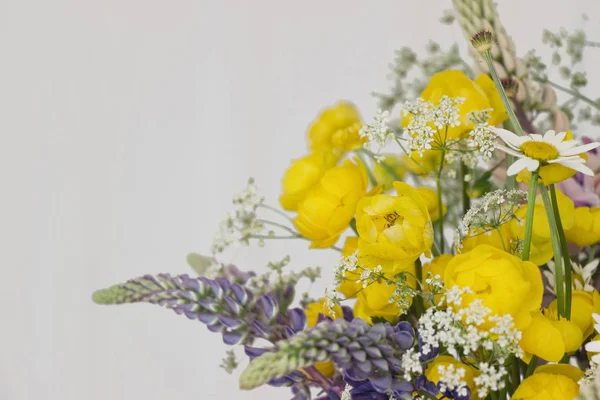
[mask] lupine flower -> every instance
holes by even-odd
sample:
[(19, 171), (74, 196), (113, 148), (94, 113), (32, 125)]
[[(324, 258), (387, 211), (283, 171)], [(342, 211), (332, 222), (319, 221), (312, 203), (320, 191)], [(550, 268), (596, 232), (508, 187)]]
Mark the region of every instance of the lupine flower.
[(349, 322), (343, 319), (332, 321), (324, 321), (313, 328), (300, 332), (289, 340), (276, 342), (274, 349), (253, 360), (240, 377), (240, 388), (251, 389), (296, 370), (312, 365), (320, 361), (333, 360), (337, 367), (341, 369), (349, 379), (356, 381), (368, 380), (380, 393), (385, 393), (401, 382), (396, 376), (401, 374), (400, 359), (405, 351), (413, 346), (414, 335), (392, 327), (388, 324), (378, 324), (371, 326), (359, 318)]

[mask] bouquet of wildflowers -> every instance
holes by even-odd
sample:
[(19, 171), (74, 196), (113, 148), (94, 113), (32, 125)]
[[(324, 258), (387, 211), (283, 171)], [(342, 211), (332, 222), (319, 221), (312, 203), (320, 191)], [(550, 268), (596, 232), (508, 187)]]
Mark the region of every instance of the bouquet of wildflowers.
[[(365, 123), (352, 103), (340, 102), (322, 111), (308, 130), (309, 154), (293, 161), (282, 180), (281, 208), (268, 205), (253, 182), (232, 200), (236, 210), (225, 217), (213, 244), (211, 256), (188, 255), (194, 275), (149, 274), (93, 293), (98, 304), (153, 303), (204, 324), (231, 346), (221, 366), (231, 371), (242, 357), (249, 359), (238, 381), (243, 391), (266, 385), (289, 387), (281, 396), (297, 400), (470, 399), (600, 399), (600, 338), (600, 300), (596, 249), (600, 240), (599, 143), (570, 129), (578, 124), (600, 126), (600, 101), (585, 96), (586, 75), (577, 69), (586, 49), (600, 44), (587, 40), (584, 31), (545, 31), (542, 38), (554, 51), (547, 65), (531, 51), (520, 59), (490, 0), (453, 0), (454, 11), (443, 18), (447, 22), (456, 21), (472, 44), (472, 62), (459, 56), (456, 46), (445, 51), (431, 42), (427, 59), (418, 59), (410, 48), (401, 48), (392, 67), (395, 79), (391, 93), (377, 95), (382, 109)], [(333, 279), (324, 293), (295, 296), (299, 280), (316, 280), (321, 274), (316, 267), (293, 273), (286, 270), (289, 258), (269, 264), (269, 273), (260, 275), (223, 262), (221, 252), (231, 245), (263, 244), (276, 239), (305, 239), (312, 248), (340, 252), (340, 263), (328, 267)], [(559, 104), (557, 92), (567, 99)]]

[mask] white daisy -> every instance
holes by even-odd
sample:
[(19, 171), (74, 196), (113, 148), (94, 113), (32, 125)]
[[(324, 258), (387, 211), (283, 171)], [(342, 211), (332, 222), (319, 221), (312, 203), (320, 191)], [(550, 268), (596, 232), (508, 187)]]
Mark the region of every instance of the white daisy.
[(600, 143), (594, 142), (587, 144), (578, 146), (578, 142), (574, 140), (563, 141), (567, 132), (556, 133), (553, 129), (548, 131), (543, 135), (537, 134), (531, 134), (523, 136), (519, 136), (507, 130), (493, 127), (490, 127), (492, 131), (503, 140), (507, 146), (496, 144), (496, 148), (505, 152), (519, 158), (507, 169), (507, 175), (511, 176), (515, 175), (525, 168), (531, 172), (536, 171), (541, 165), (554, 164), (559, 164), (591, 176), (594, 175), (593, 171), (585, 165), (586, 160), (579, 155), (600, 146)]
[[(599, 353), (592, 356), (591, 360), (595, 363), (600, 364), (600, 340), (596, 341), (592, 341), (586, 344), (585, 347), (586, 351), (595, 353)], [(593, 312), (592, 316), (595, 322), (594, 329), (595, 327), (596, 332), (600, 333), (600, 315)]]

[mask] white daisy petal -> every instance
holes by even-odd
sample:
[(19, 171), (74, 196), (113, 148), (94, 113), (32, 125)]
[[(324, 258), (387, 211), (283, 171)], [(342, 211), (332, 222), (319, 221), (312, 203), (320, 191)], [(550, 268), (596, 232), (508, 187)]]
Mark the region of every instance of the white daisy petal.
[(600, 354), (595, 354), (597, 355), (592, 356), (591, 360), (595, 363), (599, 364), (600, 362)]
[(489, 128), (508, 145), (518, 149), (524, 141), (529, 140), (524, 136), (519, 136), (510, 131), (504, 129), (493, 127)]
[[(594, 313), (592, 315), (593, 319), (597, 322), (595, 323), (600, 323), (600, 314)], [(586, 265), (586, 269), (589, 265), (593, 264), (591, 263), (589, 264), (588, 265), (587, 267)], [(600, 260), (593, 260), (596, 261), (600, 261)], [(596, 266), (594, 268), (598, 266), (596, 264)]]
[(557, 133), (555, 136), (556, 141), (559, 143), (563, 141), (566, 135), (566, 132), (559, 132), (561, 133)]
[[(533, 162), (539, 166), (539, 162), (530, 158), (526, 157), (519, 159), (512, 164), (507, 170), (507, 176), (511, 176), (515, 175), (525, 168), (529, 169)], [(534, 171), (537, 167), (537, 165), (534, 169)]]
[(538, 169), (540, 165), (539, 161), (528, 157), (526, 158), (527, 162), (527, 169), (531, 172), (532, 172)]
[(594, 142), (586, 144), (562, 151), (560, 151), (560, 155), (563, 156), (576, 155), (581, 154), (593, 149), (597, 148), (600, 144), (600, 143)]
[(591, 341), (585, 345), (585, 349), (588, 351), (595, 352), (600, 352), (600, 341)]
[(530, 140), (537, 141), (541, 141), (539, 142), (545, 141), (543, 136), (540, 134), (530, 134), (528, 135), (530, 139)]
[(594, 176), (594, 172), (582, 162), (572, 161), (568, 160), (570, 161), (564, 161), (559, 164), (569, 168), (570, 168), (589, 176)]
[(569, 156), (565, 157), (559, 156), (560, 157), (553, 160), (549, 160), (546, 162), (551, 164), (554, 163), (561, 163), (565, 161), (570, 162), (585, 162), (585, 161), (582, 157), (578, 156)]
[(498, 144), (496, 144), (495, 147), (500, 150), (511, 155), (518, 157), (524, 157), (523, 154), (517, 151), (502, 145)]
[(576, 146), (577, 142), (574, 140), (567, 140), (569, 141), (562, 142), (555, 145), (555, 146), (559, 152), (559, 153), (563, 151), (567, 150)]
[(555, 141), (555, 131), (553, 130), (548, 130), (543, 136), (543, 140), (549, 143), (554, 143)]

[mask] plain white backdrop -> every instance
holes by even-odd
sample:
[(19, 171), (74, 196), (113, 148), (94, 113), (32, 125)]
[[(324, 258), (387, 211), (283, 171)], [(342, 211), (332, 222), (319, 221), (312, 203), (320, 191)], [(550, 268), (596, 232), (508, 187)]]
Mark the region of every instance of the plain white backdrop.
[[(300, 0), (179, 0), (173, 1), (143, 0), (0, 0), (0, 184), (1, 289), (0, 294), (0, 400), (248, 399), (289, 399), (288, 389), (263, 388), (252, 392), (238, 392), (236, 379), (217, 367), (225, 348), (219, 336), (209, 333), (204, 326), (152, 305), (101, 307), (90, 302), (91, 291), (146, 273), (188, 272), (184, 257), (191, 251), (207, 253), (218, 221), (229, 208), (230, 195), (244, 185), (248, 176), (254, 176), (270, 203), (277, 203), (280, 179), (290, 160), (306, 153), (305, 130), (320, 108), (344, 98), (356, 103), (367, 120), (377, 110), (371, 91), (386, 89), (387, 66), (397, 48), (409, 44), (418, 50), (431, 38), (447, 45), (457, 40), (466, 49), (459, 27), (441, 26), (437, 21), (450, 0)], [(591, 38), (600, 40), (600, 6), (596, 0), (500, 0), (499, 11), (521, 54), (534, 47), (547, 56), (541, 45), (542, 28), (578, 27), (583, 11), (592, 17), (586, 28)], [(305, 242), (229, 252), (226, 258), (244, 268), (262, 269), (266, 262), (292, 253), (292, 267), (322, 265), (326, 275), (337, 254), (307, 251)], [(592, 78), (600, 59), (600, 51), (585, 62)], [(324, 285), (316, 286), (314, 294), (318, 297)], [(589, 89), (599, 88), (597, 79)]]

